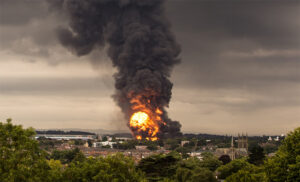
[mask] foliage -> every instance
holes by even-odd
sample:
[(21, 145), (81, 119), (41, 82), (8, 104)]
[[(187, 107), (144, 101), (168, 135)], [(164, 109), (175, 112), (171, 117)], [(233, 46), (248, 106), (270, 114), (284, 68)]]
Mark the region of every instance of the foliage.
[(203, 154), (202, 152), (203, 159), (204, 160), (200, 161), (200, 167), (206, 168), (213, 172), (219, 167), (222, 165), (222, 162), (218, 160), (214, 155), (213, 157), (213, 154), (208, 152), (204, 152)]
[(105, 137), (102, 137), (102, 141), (107, 141), (108, 140), (107, 136), (103, 136)]
[(259, 165), (263, 164), (265, 158), (264, 149), (258, 145), (255, 145), (257, 146), (253, 146), (249, 151), (250, 151), (248, 162), (252, 164)]
[(188, 158), (189, 156), (188, 152), (189, 154), (191, 151), (192, 150), (187, 147), (179, 147), (175, 149), (175, 151), (181, 154), (183, 158)]
[(66, 169), (63, 174), (64, 180), (66, 182), (76, 182), (80, 181), (97, 182), (99, 181), (104, 182), (138, 182), (145, 181), (144, 175), (139, 171), (135, 168), (134, 161), (130, 158), (126, 157), (122, 154), (115, 154), (117, 155), (108, 156), (105, 158), (101, 157), (97, 158), (89, 158), (82, 162), (72, 162)]
[[(7, 182), (15, 181), (20, 182), (34, 182), (38, 181), (53, 182), (53, 181), (60, 182), (96, 182), (100, 181), (107, 182), (131, 182), (150, 181), (173, 182), (215, 182), (214, 173), (217, 167), (218, 178), (233, 182), (280, 182), (284, 181), (289, 182), (300, 181), (300, 128), (289, 134), (282, 143), (274, 157), (269, 158), (262, 164), (264, 157), (263, 149), (259, 146), (255, 146), (250, 149), (249, 164), (245, 158), (234, 160), (228, 163), (228, 156), (222, 156), (219, 160), (214, 157), (212, 153), (202, 153), (203, 160), (193, 157), (188, 157), (187, 153), (193, 149), (200, 141), (190, 137), (191, 142), (182, 147), (178, 147), (181, 140), (175, 139), (169, 139), (165, 142), (172, 148), (175, 147), (182, 155), (176, 152), (155, 155), (142, 159), (136, 167), (133, 160), (121, 154), (96, 158), (86, 158), (80, 150), (76, 149), (65, 151), (60, 151), (54, 150), (47, 160), (45, 152), (38, 147), (43, 146), (45, 147), (54, 145), (53, 141), (43, 138), (34, 141), (35, 133), (33, 129), (23, 129), (21, 125), (12, 125), (10, 119), (5, 123), (0, 123), (0, 182)], [(159, 142), (141, 141), (132, 140), (116, 146), (125, 149), (135, 147), (135, 145), (142, 144), (146, 145), (150, 148), (159, 146)], [(219, 138), (218, 141), (228, 140), (226, 138)], [(220, 166), (222, 163), (221, 158), (225, 165)]]
[(214, 176), (213, 172), (205, 168), (197, 167), (196, 167), (192, 169), (182, 168), (178, 168), (176, 172), (176, 181), (179, 182), (215, 182), (217, 181), (215, 177)]
[(229, 163), (230, 162), (231, 162), (230, 156), (228, 155), (223, 155), (219, 157), (219, 160), (222, 161), (223, 165), (225, 165)]
[(158, 148), (156, 144), (152, 143), (151, 143), (147, 145), (147, 149), (153, 151), (157, 150)]
[(269, 143), (266, 143), (262, 145), (261, 145), (264, 150), (265, 153), (267, 154), (275, 152), (278, 150), (278, 142), (274, 143), (276, 142), (270, 143), (272, 142), (267, 142)]
[(133, 149), (135, 149), (135, 146), (139, 143), (135, 140), (128, 140), (130, 141), (125, 141), (122, 143), (118, 143), (113, 145), (113, 148), (124, 150)]
[(112, 147), (109, 145), (105, 145), (101, 146), (101, 148), (105, 148), (108, 149)]
[(72, 150), (64, 150), (62, 151), (54, 150), (51, 155), (50, 158), (56, 160), (60, 160), (62, 164), (66, 164), (72, 162), (74, 160), (80, 161), (84, 160), (85, 157), (84, 156), (82, 152), (77, 148), (76, 148)]
[(84, 145), (85, 143), (85, 141), (83, 140), (74, 140), (74, 144), (77, 145)]
[(88, 147), (92, 147), (92, 145), (93, 145), (91, 140), (89, 139), (87, 140), (88, 146)]
[(289, 182), (296, 181), (300, 181), (300, 172), (299, 174), (300, 168), (300, 127), (296, 129), (295, 128), (294, 132), (289, 133), (287, 137), (285, 139), (277, 152), (275, 156), (267, 160), (265, 164), (265, 169), (268, 180), (274, 182), (278, 182), (285, 181)]
[(243, 159), (238, 159), (234, 160), (227, 164), (219, 167), (217, 170), (219, 174), (218, 173), (218, 178), (220, 179), (224, 179), (239, 171), (241, 169), (250, 164), (245, 160), (247, 159), (241, 158)]
[(165, 143), (166, 143), (166, 144), (170, 150), (175, 150), (178, 146), (179, 148), (179, 145), (180, 141), (176, 139), (172, 139), (170, 138), (168, 139), (167, 139)]
[(46, 178), (50, 169), (47, 163), (45, 158), (45, 154), (39, 147), (38, 142), (33, 139), (35, 133), (32, 128), (27, 129), (23, 129), (21, 125), (14, 125), (11, 123), (11, 119), (8, 119), (6, 123), (0, 122), (0, 181), (4, 182), (7, 181), (16, 181), (20, 182), (25, 181), (45, 181)]
[(256, 165), (249, 164), (237, 172), (226, 178), (226, 181), (231, 182), (242, 182), (240, 181), (247, 182), (267, 182), (266, 176), (262, 168), (260, 167), (254, 166)]
[(138, 165), (138, 169), (140, 169), (147, 174), (146, 175), (146, 176), (149, 181), (154, 181), (163, 180), (164, 177), (170, 178), (174, 176), (176, 172), (177, 168), (177, 165), (180, 160), (181, 159), (179, 154), (174, 152), (166, 155), (164, 154), (159, 154), (148, 157), (141, 160)]
[(48, 175), (48, 178), (52, 180), (49, 181), (53, 181), (58, 182), (63, 180), (63, 167), (60, 161), (58, 160), (54, 160), (52, 159), (48, 161), (48, 165), (49, 165), (51, 169)]
[(206, 168), (201, 167), (201, 162), (198, 158), (192, 157), (185, 160), (182, 160), (179, 164), (179, 166), (176, 172), (175, 179), (179, 182), (215, 182), (216, 180), (213, 172)]

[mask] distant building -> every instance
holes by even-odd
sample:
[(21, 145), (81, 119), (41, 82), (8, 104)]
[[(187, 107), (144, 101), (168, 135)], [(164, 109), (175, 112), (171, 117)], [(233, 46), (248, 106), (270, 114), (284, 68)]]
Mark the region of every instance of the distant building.
[(102, 142), (94, 142), (93, 145), (94, 148), (99, 148), (103, 146), (107, 146), (107, 145), (111, 147), (109, 148), (113, 148), (113, 145), (117, 143), (115, 142), (106, 141)]
[(268, 141), (272, 141), (272, 137), (270, 136), (269, 135)]
[(247, 156), (248, 154), (248, 136), (246, 135), (247, 136), (241, 135), (243, 136), (238, 135), (238, 148), (235, 148), (234, 145), (234, 139), (232, 135), (231, 143), (231, 147), (229, 148), (217, 148), (215, 152), (215, 154), (218, 158), (219, 157), (223, 155), (227, 155), (233, 160), (240, 157)]
[(189, 143), (189, 141), (181, 141), (181, 146), (185, 146), (184, 145)]
[(133, 140), (133, 138), (123, 137), (116, 137), (116, 140), (120, 140), (124, 141)]
[(242, 135), (241, 134), (241, 137), (239, 133), (238, 136), (238, 149), (246, 149), (248, 152), (248, 137), (246, 133), (246, 136)]
[(57, 135), (53, 134), (55, 135), (49, 134), (37, 134), (35, 138), (36, 138), (36, 139), (41, 137), (57, 140), (91, 140), (95, 138), (95, 135)]
[(204, 159), (203, 158), (201, 154), (203, 153), (200, 152), (192, 152), (188, 154), (192, 157), (196, 157), (200, 160)]
[(102, 140), (102, 136), (101, 135), (97, 135), (97, 139), (100, 140)]
[(135, 146), (136, 150), (147, 150), (147, 146), (141, 145), (139, 146)]

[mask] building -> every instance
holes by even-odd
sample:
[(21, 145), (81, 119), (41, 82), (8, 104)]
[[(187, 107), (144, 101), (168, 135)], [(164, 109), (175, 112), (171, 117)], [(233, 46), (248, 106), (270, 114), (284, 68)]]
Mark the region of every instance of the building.
[(147, 146), (143, 145), (139, 145), (135, 146), (136, 150), (147, 150)]
[(124, 141), (133, 140), (133, 138), (125, 137), (116, 137), (116, 140)]
[(268, 141), (272, 141), (273, 140), (271, 136), (269, 136)]
[(181, 141), (181, 146), (185, 146), (184, 145), (189, 143), (191, 141)]
[(234, 138), (232, 135), (231, 142), (231, 147), (229, 148), (217, 148), (215, 152), (215, 154), (217, 157), (221, 157), (223, 155), (228, 155), (231, 159), (232, 160), (237, 159), (235, 158), (243, 157), (248, 155), (248, 136), (246, 135), (238, 135), (238, 141), (237, 139), (238, 144), (238, 148), (235, 148), (234, 143)]
[(41, 137), (48, 138), (48, 139), (61, 140), (91, 140), (95, 138), (95, 135), (64, 135), (48, 134), (37, 134), (35, 138), (37, 139)]
[(94, 148), (98, 148), (104, 146), (110, 146), (110, 148), (113, 148), (113, 145), (117, 143), (115, 142), (106, 141), (102, 142), (94, 142), (93, 145)]
[(245, 137), (242, 133), (241, 137), (239, 133), (238, 136), (238, 148), (241, 149), (242, 149), (242, 148), (247, 150), (248, 152), (248, 137), (246, 133)]
[(192, 152), (188, 154), (192, 157), (196, 157), (200, 160), (204, 160), (203, 159), (202, 153), (198, 151), (199, 152)]

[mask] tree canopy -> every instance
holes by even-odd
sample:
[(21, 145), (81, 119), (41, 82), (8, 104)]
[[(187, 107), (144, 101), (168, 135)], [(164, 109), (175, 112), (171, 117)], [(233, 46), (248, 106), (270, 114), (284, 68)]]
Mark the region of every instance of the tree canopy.
[(126, 157), (121, 153), (114, 155), (105, 157), (92, 158), (88, 158), (82, 162), (71, 162), (67, 169), (63, 173), (63, 181), (68, 182), (76, 182), (81, 181), (98, 182), (98, 181), (105, 182), (140, 182), (145, 181), (144, 174), (135, 168), (134, 161), (130, 158)]
[[(132, 157), (126, 157), (120, 153), (104, 157), (86, 158), (82, 152), (78, 149), (63, 151), (53, 150), (50, 156), (40, 148), (39, 141), (45, 140), (34, 140), (35, 133), (32, 128), (24, 129), (19, 125), (12, 125), (10, 118), (4, 123), (0, 123), (0, 182), (10, 182), (14, 181), (21, 182), (85, 182), (141, 182), (145, 181), (176, 182), (216, 182), (215, 176), (217, 173), (219, 179), (224, 179), (229, 182), (293, 182), (300, 181), (300, 128), (296, 129), (287, 136), (279, 148), (274, 157), (265, 158), (262, 147), (253, 147), (250, 151), (251, 153), (248, 158), (236, 159), (224, 165), (212, 153), (202, 152), (202, 160), (195, 157), (191, 157), (183, 149), (191, 146), (178, 147), (179, 143), (176, 139), (169, 139), (167, 143), (181, 153), (173, 152), (166, 154), (157, 154), (144, 158), (136, 165)], [(137, 141), (128, 141), (124, 146), (133, 146), (137, 144)], [(149, 146), (157, 147), (158, 143), (143, 141)], [(229, 161), (228, 156), (223, 158)]]
[(16, 181), (20, 182), (25, 181), (45, 181), (50, 169), (48, 165), (45, 157), (45, 153), (39, 148), (38, 142), (33, 139), (35, 133), (32, 128), (27, 129), (23, 129), (21, 125), (14, 125), (11, 123), (11, 119), (8, 119), (6, 123), (0, 123), (0, 181)]
[(248, 162), (252, 164), (259, 165), (263, 164), (264, 162), (265, 157), (264, 150), (263, 148), (258, 145), (253, 146), (249, 151), (250, 151)]
[(277, 182), (284, 181), (290, 182), (295, 181), (300, 181), (300, 127), (288, 134), (288, 135), (285, 139), (282, 144), (277, 151), (275, 156), (267, 160), (265, 164), (265, 169), (267, 177), (269, 181)]

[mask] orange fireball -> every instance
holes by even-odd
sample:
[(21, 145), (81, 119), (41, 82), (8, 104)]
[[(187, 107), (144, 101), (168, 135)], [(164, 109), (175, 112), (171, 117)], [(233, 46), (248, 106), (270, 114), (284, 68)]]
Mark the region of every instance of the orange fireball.
[(141, 112), (137, 112), (133, 114), (130, 120), (130, 126), (135, 127), (137, 127), (141, 129), (144, 129), (147, 125), (149, 121), (149, 115), (147, 113), (143, 112), (139, 111)]
[[(139, 111), (132, 114), (129, 124), (131, 128), (133, 128), (135, 131), (136, 132), (141, 134), (135, 135), (136, 139), (141, 140), (143, 137), (141, 136), (144, 136), (144, 138), (148, 140), (155, 141), (158, 139), (157, 136), (156, 136), (159, 131), (159, 125), (158, 120), (154, 120), (152, 118), (148, 113), (141, 111)], [(157, 117), (155, 118), (157, 119)], [(159, 119), (160, 121), (160, 118)]]

